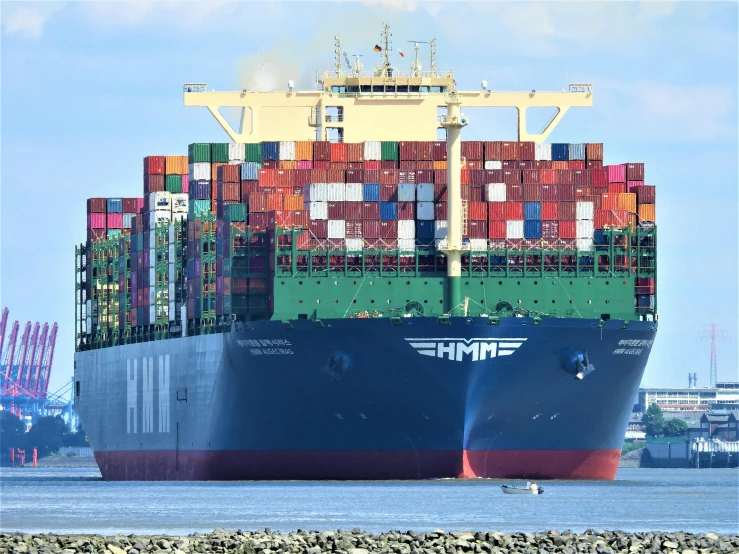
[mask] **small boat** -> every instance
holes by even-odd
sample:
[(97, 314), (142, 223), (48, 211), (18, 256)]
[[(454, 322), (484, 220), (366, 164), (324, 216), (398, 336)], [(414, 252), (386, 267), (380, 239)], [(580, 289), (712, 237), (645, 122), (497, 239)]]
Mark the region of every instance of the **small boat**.
[(508, 494), (543, 494), (544, 490), (545, 489), (537, 487), (532, 489), (531, 483), (527, 483), (525, 487), (521, 486), (501, 485), (502, 492)]

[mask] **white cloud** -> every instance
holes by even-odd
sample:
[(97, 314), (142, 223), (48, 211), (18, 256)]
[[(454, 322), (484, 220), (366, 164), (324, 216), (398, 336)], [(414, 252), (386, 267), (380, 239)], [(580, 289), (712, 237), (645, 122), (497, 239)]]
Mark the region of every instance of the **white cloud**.
[(7, 35), (17, 35), (28, 38), (39, 38), (43, 33), (44, 27), (50, 18), (65, 6), (60, 3), (26, 3), (20, 4), (7, 4), (2, 10), (2, 24), (3, 32)]

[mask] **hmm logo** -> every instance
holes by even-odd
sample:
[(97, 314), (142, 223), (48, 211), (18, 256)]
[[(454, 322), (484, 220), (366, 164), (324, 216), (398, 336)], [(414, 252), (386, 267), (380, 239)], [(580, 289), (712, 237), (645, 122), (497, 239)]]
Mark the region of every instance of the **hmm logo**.
[(477, 339), (442, 338), (422, 339), (418, 337), (406, 339), (417, 352), (422, 355), (457, 361), (469, 360), (474, 361), (480, 361), (513, 354), (523, 343), (527, 339), (523, 338)]

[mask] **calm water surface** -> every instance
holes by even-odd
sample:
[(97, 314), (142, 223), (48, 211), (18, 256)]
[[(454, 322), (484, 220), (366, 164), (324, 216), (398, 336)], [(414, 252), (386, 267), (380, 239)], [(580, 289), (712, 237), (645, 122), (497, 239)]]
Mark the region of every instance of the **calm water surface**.
[(104, 482), (96, 469), (3, 469), (0, 473), (0, 528), (4, 531), (117, 534), (182, 534), (211, 531), (217, 527), (248, 530), (327, 530), (358, 527), (371, 533), (394, 529), (422, 531), (440, 527), (447, 530), (472, 529), (511, 531), (618, 529), (627, 531), (662, 530), (739, 534), (739, 471), (730, 469), (690, 470), (620, 469), (614, 482), (540, 481), (546, 493), (537, 496), (503, 495), (498, 480), (389, 482), (195, 482)]

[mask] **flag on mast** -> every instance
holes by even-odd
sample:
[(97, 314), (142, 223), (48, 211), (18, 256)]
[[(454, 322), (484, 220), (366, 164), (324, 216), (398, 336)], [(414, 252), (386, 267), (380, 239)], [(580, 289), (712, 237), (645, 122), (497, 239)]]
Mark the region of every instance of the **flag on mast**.
[(381, 52), (382, 50), (382, 49), (379, 45), (375, 45), (373, 49), (373, 50), (377, 52)]
[(404, 57), (404, 53), (400, 50), (398, 50), (399, 55), (402, 57)]

